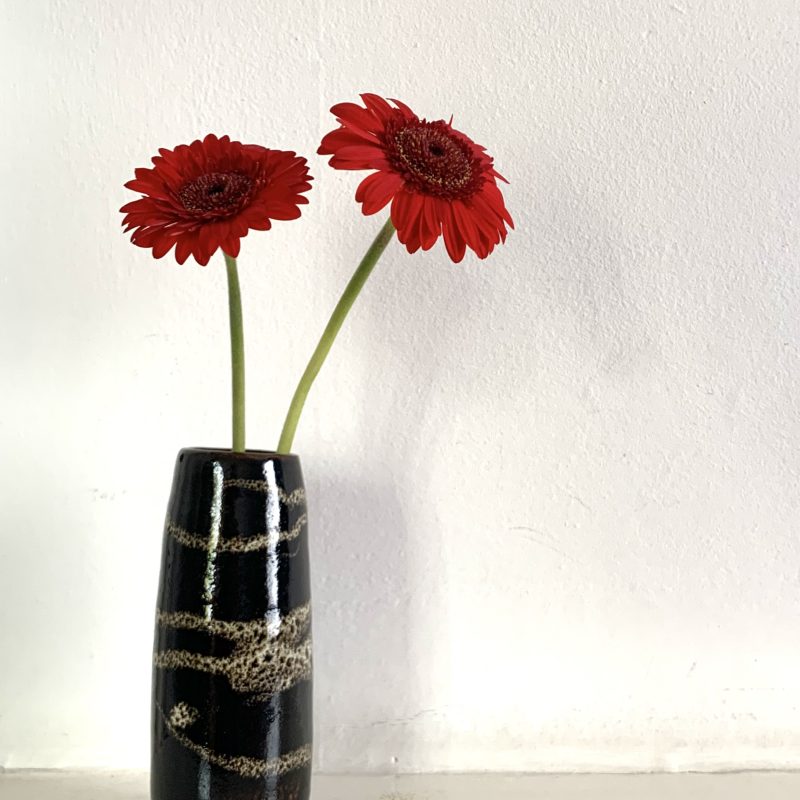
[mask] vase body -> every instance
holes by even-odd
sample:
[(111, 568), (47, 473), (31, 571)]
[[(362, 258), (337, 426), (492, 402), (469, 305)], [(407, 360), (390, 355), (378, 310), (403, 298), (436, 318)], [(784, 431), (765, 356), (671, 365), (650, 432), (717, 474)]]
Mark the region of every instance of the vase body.
[(164, 532), (154, 651), (151, 786), (151, 800), (308, 800), (310, 789), (312, 715), (310, 583), (305, 492), (299, 458), (271, 453), (186, 449), (178, 454)]

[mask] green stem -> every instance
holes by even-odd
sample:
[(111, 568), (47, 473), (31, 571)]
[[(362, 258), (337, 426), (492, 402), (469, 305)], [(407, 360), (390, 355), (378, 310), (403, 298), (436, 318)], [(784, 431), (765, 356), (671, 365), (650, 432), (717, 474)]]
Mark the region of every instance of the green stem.
[(236, 258), (224, 253), (227, 274), (230, 326), (232, 385), (232, 426), (233, 444), (232, 448), (234, 452), (245, 452), (245, 375), (243, 321), (240, 290)]
[(390, 218), (388, 219), (367, 251), (341, 296), (296, 389), (283, 427), (278, 446), (278, 453), (287, 454), (291, 449), (298, 422), (310, 389), (326, 358), (351, 308), (383, 252), (393, 237), (395, 230)]

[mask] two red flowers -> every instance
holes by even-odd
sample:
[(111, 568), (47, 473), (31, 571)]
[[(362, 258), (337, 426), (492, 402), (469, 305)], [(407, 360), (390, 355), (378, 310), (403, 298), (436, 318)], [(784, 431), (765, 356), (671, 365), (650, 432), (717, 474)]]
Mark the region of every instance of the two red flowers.
[[(444, 121), (429, 122), (418, 117), (407, 105), (371, 94), (361, 94), (364, 105), (343, 102), (330, 109), (341, 126), (324, 136), (318, 154), (331, 156), (330, 165), (336, 169), (372, 171), (359, 185), (355, 195), (365, 215), (375, 214), (390, 204), (390, 217), (399, 238), (410, 253), (431, 248), (441, 236), (452, 261), (460, 262), (468, 246), (481, 258), (488, 256), (513, 225), (497, 183), (503, 179), (482, 147)], [(143, 195), (122, 207), (124, 229), (132, 232), (132, 243), (150, 249), (157, 259), (175, 249), (176, 260), (182, 264), (191, 256), (203, 266), (219, 248), (230, 257), (238, 257), (241, 239), (251, 230), (268, 230), (273, 220), (291, 220), (300, 216), (300, 205), (309, 202), (304, 195), (311, 187), (306, 159), (289, 152), (248, 145), (210, 134), (203, 139), (171, 150), (161, 149), (151, 168), (139, 168), (126, 187)]]

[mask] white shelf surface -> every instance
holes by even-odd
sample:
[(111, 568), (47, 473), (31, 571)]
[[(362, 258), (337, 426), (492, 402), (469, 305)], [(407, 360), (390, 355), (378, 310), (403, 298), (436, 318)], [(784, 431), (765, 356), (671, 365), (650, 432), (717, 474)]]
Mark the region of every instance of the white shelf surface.
[[(800, 773), (770, 772), (749, 772), (718, 774), (590, 775), (510, 775), (488, 774), (456, 775), (350, 776), (315, 775), (312, 800), (473, 800), (563, 800), (796, 800), (800, 795)], [(124, 772), (0, 771), (0, 800), (149, 800), (147, 773)]]

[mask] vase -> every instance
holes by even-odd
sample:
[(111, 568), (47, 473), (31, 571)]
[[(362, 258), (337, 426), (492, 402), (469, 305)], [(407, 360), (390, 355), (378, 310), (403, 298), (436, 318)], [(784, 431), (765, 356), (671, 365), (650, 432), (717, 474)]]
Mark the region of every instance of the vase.
[(151, 800), (308, 800), (310, 792), (312, 708), (311, 614), (306, 499), (299, 457), (252, 451), (244, 453), (210, 449), (184, 449), (178, 453), (164, 531), (154, 650), (151, 785)]

